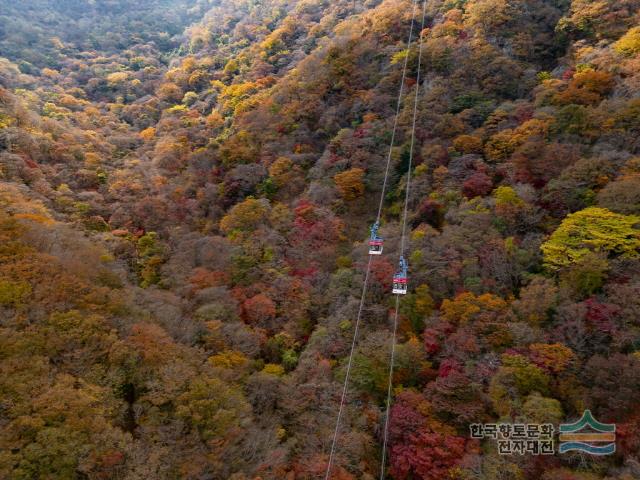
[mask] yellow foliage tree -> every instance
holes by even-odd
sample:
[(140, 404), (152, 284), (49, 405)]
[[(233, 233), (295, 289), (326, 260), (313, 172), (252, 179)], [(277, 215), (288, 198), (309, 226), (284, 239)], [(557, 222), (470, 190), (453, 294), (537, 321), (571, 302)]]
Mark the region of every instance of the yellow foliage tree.
[(209, 363), (216, 367), (231, 369), (241, 369), (247, 366), (249, 361), (245, 355), (240, 352), (231, 350), (227, 350), (209, 358)]
[(442, 302), (441, 308), (441, 312), (444, 318), (450, 322), (456, 324), (466, 324), (486, 316), (494, 317), (504, 312), (507, 307), (507, 303), (501, 298), (492, 294), (488, 293), (477, 296), (470, 292), (465, 292), (460, 294), (452, 300), (446, 299)]
[(625, 35), (616, 42), (614, 46), (615, 50), (619, 53), (626, 56), (633, 56), (640, 53), (640, 27), (634, 27), (628, 31)]
[(125, 82), (128, 78), (128, 73), (124, 72), (115, 72), (113, 73), (112, 73), (107, 76), (107, 80), (109, 84), (114, 85), (119, 84)]
[(43, 76), (50, 78), (56, 78), (59, 76), (59, 72), (56, 70), (48, 68), (43, 68), (41, 72)]
[(215, 129), (222, 127), (224, 123), (224, 119), (218, 111), (214, 110), (206, 117), (206, 124), (208, 128)]
[(555, 102), (561, 105), (574, 104), (590, 105), (600, 102), (603, 96), (610, 92), (615, 83), (613, 77), (610, 73), (591, 69), (587, 69), (575, 75), (565, 90), (555, 96)]
[(149, 128), (142, 130), (139, 134), (140, 137), (145, 141), (151, 141), (156, 135), (156, 129), (153, 127), (149, 127)]
[(267, 218), (269, 211), (268, 206), (264, 201), (258, 200), (252, 197), (249, 197), (241, 203), (235, 205), (226, 216), (223, 217), (220, 223), (220, 227), (222, 231), (228, 234), (235, 232), (242, 231), (246, 232), (255, 230), (260, 223)]
[(549, 371), (556, 374), (561, 372), (567, 368), (572, 361), (576, 360), (576, 356), (572, 350), (566, 346), (561, 344), (543, 344), (538, 343), (530, 345), (529, 348), (537, 364)]
[(353, 168), (334, 176), (334, 180), (341, 195), (345, 200), (353, 200), (363, 195), (364, 191), (364, 186), (363, 182), (364, 170), (357, 168)]
[(460, 135), (454, 139), (453, 144), (456, 151), (466, 154), (477, 153), (481, 153), (483, 150), (483, 145), (482, 140), (478, 137), (470, 135)]
[(586, 256), (595, 253), (632, 258), (640, 256), (640, 231), (636, 226), (640, 221), (640, 217), (632, 215), (621, 215), (604, 208), (591, 207), (568, 215), (558, 228), (541, 247), (544, 257), (544, 263), (552, 271), (578, 263)]

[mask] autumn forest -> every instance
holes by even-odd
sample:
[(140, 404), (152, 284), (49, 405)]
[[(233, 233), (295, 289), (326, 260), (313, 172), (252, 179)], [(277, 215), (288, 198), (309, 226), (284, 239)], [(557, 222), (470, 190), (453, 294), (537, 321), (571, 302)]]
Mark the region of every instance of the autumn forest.
[[(640, 480), (640, 0), (0, 0), (0, 480)], [(605, 455), (558, 451), (557, 430), (552, 454), (504, 453), (496, 440), (471, 435), (473, 424), (562, 425), (578, 421), (587, 409), (600, 423), (615, 424), (615, 452)], [(400, 255), (407, 261), (406, 294), (393, 295)], [(369, 255), (370, 230), (378, 218), (383, 254)]]

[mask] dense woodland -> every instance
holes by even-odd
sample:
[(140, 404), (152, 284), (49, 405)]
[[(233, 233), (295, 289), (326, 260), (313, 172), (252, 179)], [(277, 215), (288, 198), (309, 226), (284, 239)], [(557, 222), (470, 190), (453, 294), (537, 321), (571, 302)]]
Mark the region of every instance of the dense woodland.
[[(381, 227), (386, 253), (373, 262), (332, 478), (374, 480), (379, 474), (394, 300), (389, 287), (396, 267), (409, 156), (412, 101), (418, 88), (418, 119), (409, 203), (409, 294), (402, 299), (390, 421), (389, 480), (633, 480), (640, 476), (640, 0), (428, 0), (422, 40), (422, 80), (417, 84), (418, 43), (407, 49), (412, 0), (0, 0), (0, 479), (164, 480), (168, 479), (295, 480), (324, 478), (368, 256), (366, 242), (380, 196), (404, 60), (408, 70)], [(602, 422), (617, 424), (617, 452), (605, 458), (571, 453), (549, 457), (498, 455), (495, 442), (470, 440), (468, 424), (485, 422), (558, 423), (578, 419), (586, 407)]]

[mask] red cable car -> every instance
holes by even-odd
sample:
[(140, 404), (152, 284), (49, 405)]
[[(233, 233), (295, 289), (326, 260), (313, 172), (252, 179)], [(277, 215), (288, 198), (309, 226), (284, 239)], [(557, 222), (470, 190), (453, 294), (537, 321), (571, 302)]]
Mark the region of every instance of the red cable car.
[(402, 255), (400, 258), (400, 271), (395, 274), (393, 278), (393, 289), (391, 293), (401, 295), (407, 295), (408, 277), (408, 265), (406, 261)]
[(376, 222), (370, 229), (371, 233), (370, 238), (368, 243), (369, 247), (369, 255), (381, 255), (383, 251), (383, 247), (384, 239), (378, 236), (379, 222)]

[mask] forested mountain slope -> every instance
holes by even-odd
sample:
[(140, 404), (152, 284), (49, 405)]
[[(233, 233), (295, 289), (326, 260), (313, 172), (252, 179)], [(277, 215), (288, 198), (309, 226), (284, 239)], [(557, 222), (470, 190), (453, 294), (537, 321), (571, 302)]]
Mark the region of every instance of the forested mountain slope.
[[(423, 2), (406, 0), (25, 0), (0, 4), (0, 479), (324, 479), (368, 257), (366, 242), (380, 196), (405, 58), (408, 66), (382, 219), (385, 254), (373, 261), (334, 467), (333, 479), (375, 479), (379, 474), (394, 300), (389, 287), (396, 267), (407, 178), (414, 94), (419, 98), (409, 206), (409, 294), (402, 298), (389, 433), (389, 478), (399, 480), (632, 480), (640, 475), (640, 0), (426, 0), (426, 30), (414, 23), (413, 39), (422, 34), (422, 74), (417, 84), (419, 44), (406, 45), (413, 12), (419, 20)], [(470, 439), (471, 422), (559, 423), (576, 421), (588, 407), (600, 422), (617, 424), (616, 454), (604, 457), (573, 454), (499, 456), (495, 442)]]

